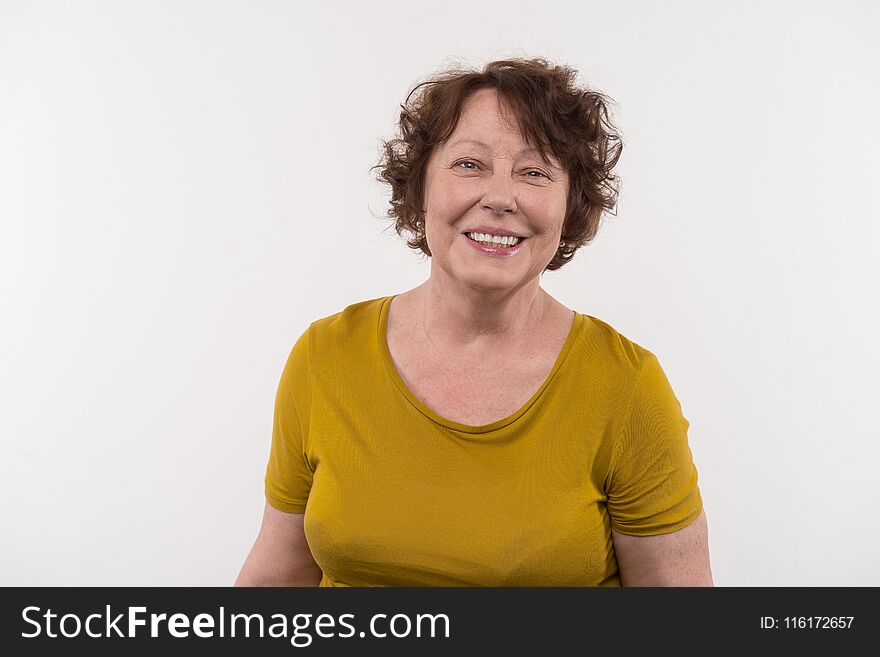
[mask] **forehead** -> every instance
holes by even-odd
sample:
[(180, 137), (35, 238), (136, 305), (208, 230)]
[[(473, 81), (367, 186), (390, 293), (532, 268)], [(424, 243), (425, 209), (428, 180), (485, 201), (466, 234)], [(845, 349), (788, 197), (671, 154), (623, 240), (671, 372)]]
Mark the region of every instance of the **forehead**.
[(467, 97), (463, 103), (461, 113), (453, 134), (469, 133), (473, 131), (481, 131), (490, 130), (508, 133), (513, 137), (520, 137), (515, 116), (494, 88), (479, 89)]
[[(540, 152), (528, 144), (521, 134), (516, 116), (494, 88), (485, 88), (472, 93), (463, 103), (460, 117), (452, 133), (445, 144), (446, 148), (457, 149), (466, 146), (492, 150), (496, 145), (505, 150), (509, 146), (517, 156), (532, 155), (540, 158)], [(551, 165), (559, 169), (560, 163), (553, 153), (547, 152)]]

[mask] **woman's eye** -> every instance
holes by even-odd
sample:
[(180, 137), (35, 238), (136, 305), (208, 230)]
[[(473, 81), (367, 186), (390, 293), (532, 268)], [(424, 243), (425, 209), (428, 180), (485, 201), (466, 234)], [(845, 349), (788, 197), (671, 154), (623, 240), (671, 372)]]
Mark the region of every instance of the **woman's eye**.
[[(469, 160), (464, 160), (456, 162), (454, 166), (470, 165), (474, 168), (469, 167), (465, 167), (465, 170), (470, 171), (474, 171), (478, 168), (477, 164), (473, 161)], [(539, 170), (531, 170), (526, 172), (526, 176), (535, 178), (539, 177), (543, 177), (549, 179), (548, 175)], [(538, 174), (537, 176), (533, 176), (530, 174)]]

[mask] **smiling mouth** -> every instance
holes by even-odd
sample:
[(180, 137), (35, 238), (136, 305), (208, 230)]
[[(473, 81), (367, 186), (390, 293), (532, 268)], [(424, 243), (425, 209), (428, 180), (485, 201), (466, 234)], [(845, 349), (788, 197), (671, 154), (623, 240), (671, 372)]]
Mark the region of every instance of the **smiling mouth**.
[(514, 257), (521, 253), (523, 248), (523, 243), (526, 238), (518, 238), (518, 242), (506, 246), (502, 244), (498, 243), (475, 240), (465, 234), (466, 239), (471, 243), (471, 250), (475, 251), (485, 257), (506, 259), (510, 257)]
[[(527, 239), (523, 237), (501, 236), (501, 239), (491, 240), (483, 239), (486, 235), (477, 233), (463, 233), (467, 238), (472, 241), (487, 247), (504, 249), (513, 248), (517, 246)], [(476, 235), (479, 235), (481, 239), (476, 239)]]

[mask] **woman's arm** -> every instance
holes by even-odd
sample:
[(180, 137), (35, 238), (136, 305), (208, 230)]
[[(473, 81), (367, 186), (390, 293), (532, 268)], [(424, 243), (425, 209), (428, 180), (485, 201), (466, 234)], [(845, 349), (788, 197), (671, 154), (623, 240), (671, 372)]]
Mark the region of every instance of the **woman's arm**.
[(314, 560), (305, 537), (303, 524), (304, 514), (286, 513), (275, 508), (266, 501), (262, 523), (258, 536), (233, 586), (318, 586), (322, 577), (322, 572)]
[(710, 567), (708, 543), (708, 532), (705, 514), (703, 510), (693, 523), (678, 531), (660, 535), (640, 537), (622, 534), (611, 528), (612, 539), (620, 571), (622, 586), (640, 586), (644, 587), (675, 586), (681, 587), (714, 586)]

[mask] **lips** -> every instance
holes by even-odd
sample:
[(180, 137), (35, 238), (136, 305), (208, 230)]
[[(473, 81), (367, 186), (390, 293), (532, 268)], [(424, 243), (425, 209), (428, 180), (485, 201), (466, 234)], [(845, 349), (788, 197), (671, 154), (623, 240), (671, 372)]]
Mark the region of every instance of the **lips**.
[(463, 235), (470, 247), (486, 255), (498, 257), (508, 257), (515, 256), (522, 248), (526, 238), (520, 239), (516, 245), (508, 247), (486, 245), (471, 239), (467, 235)]
[(480, 233), (503, 237), (505, 236), (518, 237), (525, 240), (525, 236), (513, 230), (498, 227), (484, 226), (479, 226), (467, 229), (463, 233)]
[(517, 242), (513, 245), (508, 245), (504, 246), (500, 244), (488, 244), (472, 239), (468, 233), (463, 234), (469, 241), (486, 246), (491, 248), (510, 249), (520, 245), (525, 241), (525, 238), (519, 237)]

